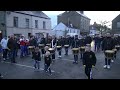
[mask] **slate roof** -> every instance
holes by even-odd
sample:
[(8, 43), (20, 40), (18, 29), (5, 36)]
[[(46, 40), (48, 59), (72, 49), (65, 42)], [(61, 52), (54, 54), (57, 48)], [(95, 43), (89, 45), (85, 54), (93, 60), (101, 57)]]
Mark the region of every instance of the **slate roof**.
[(24, 14), (34, 16), (42, 18), (50, 19), (46, 14), (41, 11), (15, 11), (13, 12)]

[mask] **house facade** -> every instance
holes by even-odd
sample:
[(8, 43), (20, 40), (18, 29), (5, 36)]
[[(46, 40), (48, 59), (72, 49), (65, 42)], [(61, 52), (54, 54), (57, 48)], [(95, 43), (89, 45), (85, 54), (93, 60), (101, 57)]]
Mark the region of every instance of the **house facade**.
[[(44, 35), (44, 36), (48, 35), (50, 30), (51, 30), (51, 19), (41, 11), (0, 11), (0, 18), (1, 20), (4, 16), (4, 18), (1, 22), (0, 20), (1, 26), (1, 28), (2, 36), (6, 36), (4, 35), (8, 36), (13, 34), (17, 36), (24, 35), (27, 39), (30, 35), (41, 36), (39, 35)], [(4, 25), (1, 24), (3, 23)]]
[(51, 33), (53, 33), (50, 35), (55, 35), (56, 37), (70, 35), (71, 36), (78, 35), (79, 37), (80, 30), (75, 28), (68, 27), (64, 24), (61, 22), (53, 28)]
[(65, 11), (65, 12), (57, 16), (57, 24), (61, 23), (60, 22), (64, 23), (67, 27), (72, 27), (70, 25), (71, 23), (73, 28), (76, 28), (82, 31), (80, 31), (81, 33), (79, 34), (89, 34), (89, 33), (90, 19), (86, 16), (85, 16), (83, 11)]
[(120, 34), (120, 14), (112, 20), (112, 29), (111, 33), (118, 34)]

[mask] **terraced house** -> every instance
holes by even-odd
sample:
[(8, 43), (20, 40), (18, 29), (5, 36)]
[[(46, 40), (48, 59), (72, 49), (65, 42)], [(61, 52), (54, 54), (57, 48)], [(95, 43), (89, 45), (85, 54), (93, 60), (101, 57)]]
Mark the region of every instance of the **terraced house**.
[(57, 24), (61, 23), (61, 22), (67, 26), (67, 27), (71, 27), (70, 26), (72, 23), (72, 28), (79, 29), (80, 30), (80, 34), (84, 34), (82, 35), (86, 34), (84, 35), (89, 34), (90, 30), (89, 31), (90, 22), (90, 18), (87, 17), (84, 13), (84, 11), (65, 11), (65, 12), (57, 16)]
[(22, 34), (27, 38), (32, 34), (33, 35), (37, 36), (44, 35), (44, 36), (48, 35), (50, 30), (51, 30), (51, 19), (45, 14), (41, 11), (0, 11), (0, 35), (3, 36), (7, 35), (8, 36), (13, 34), (19, 36)]

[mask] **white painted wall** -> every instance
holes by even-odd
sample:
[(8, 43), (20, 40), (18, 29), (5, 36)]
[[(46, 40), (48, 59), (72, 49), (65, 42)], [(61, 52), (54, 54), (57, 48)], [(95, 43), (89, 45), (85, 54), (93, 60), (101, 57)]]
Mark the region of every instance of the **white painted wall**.
[[(35, 35), (35, 33), (44, 33), (46, 36), (46, 33), (49, 33), (51, 29), (51, 19), (47, 19), (36, 17), (23, 14), (16, 13), (14, 12), (9, 13), (11, 14), (7, 14), (6, 18), (7, 32), (7, 37), (8, 35), (17, 34), (22, 34), (26, 36), (27, 37), (28, 37), (28, 33), (33, 33), (31, 34)], [(18, 28), (13, 27), (13, 19), (14, 15), (16, 17), (18, 17)], [(29, 19), (29, 28), (26, 28), (26, 18)], [(35, 28), (35, 20), (38, 20), (38, 29)], [(43, 29), (43, 21), (47, 22), (46, 23), (46, 29)]]

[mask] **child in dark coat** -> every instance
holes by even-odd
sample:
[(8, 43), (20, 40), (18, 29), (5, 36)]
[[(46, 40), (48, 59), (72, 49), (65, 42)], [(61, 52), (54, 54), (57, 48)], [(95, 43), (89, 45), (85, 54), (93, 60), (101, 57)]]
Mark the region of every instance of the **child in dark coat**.
[(50, 66), (52, 61), (50, 54), (50, 52), (48, 50), (45, 54), (44, 58), (45, 62), (45, 70), (47, 73), (48, 69), (51, 76), (52, 75), (51, 72)]
[(33, 59), (35, 60), (35, 64), (34, 65), (35, 69), (40, 69), (40, 65), (41, 57), (39, 49), (39, 47), (36, 47), (35, 50), (35, 52), (33, 52)]
[(91, 46), (86, 46), (86, 50), (84, 54), (83, 55), (83, 64), (85, 68), (85, 74), (87, 75), (88, 79), (92, 79), (91, 73), (92, 75), (92, 70), (91, 70), (94, 66), (95, 68), (96, 62), (96, 57), (94, 52), (92, 51), (91, 50)]

